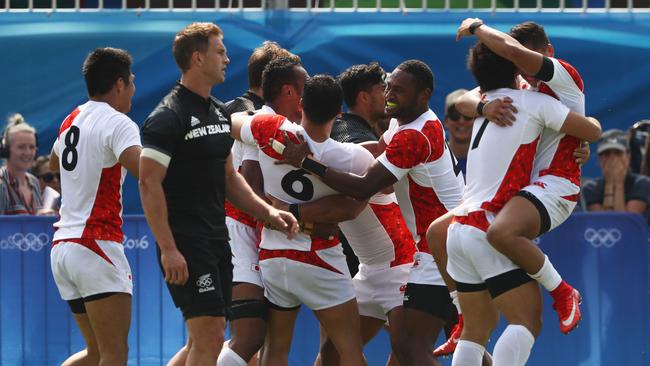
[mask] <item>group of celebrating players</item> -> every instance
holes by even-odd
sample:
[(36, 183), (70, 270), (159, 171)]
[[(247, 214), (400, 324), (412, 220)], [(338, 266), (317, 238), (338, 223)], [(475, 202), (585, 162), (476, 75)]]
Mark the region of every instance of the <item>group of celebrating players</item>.
[[(532, 239), (560, 225), (574, 209), (580, 190), (580, 165), (588, 156), (588, 143), (600, 138), (599, 121), (584, 115), (583, 83), (576, 69), (553, 56), (554, 51), (542, 27), (531, 21), (514, 26), (509, 35), (491, 28), (478, 18), (468, 18), (458, 27), (457, 38), (475, 36), (479, 41), (469, 50), (468, 65), (479, 86), (456, 101), (455, 108), (474, 122), (465, 175), (446, 142), (443, 124), (428, 105), (435, 87), (432, 70), (420, 60), (403, 61), (388, 76), (377, 63), (351, 66), (337, 77), (309, 74), (298, 57), (273, 42), (264, 42), (248, 59), (249, 90), (226, 105), (210, 95), (212, 87), (223, 82), (229, 61), (220, 28), (211, 23), (194, 23), (177, 33), (172, 49), (182, 78), (145, 121), (141, 141), (137, 125), (127, 117), (135, 89), (130, 56), (123, 50), (108, 48), (94, 50), (85, 61), (83, 70), (90, 100), (73, 111), (62, 124), (52, 151), (52, 168), (61, 171), (62, 204), (51, 256), (53, 274), (63, 299), (68, 301), (88, 346), (65, 361), (64, 365), (123, 365), (127, 363), (132, 287), (131, 272), (121, 244), (121, 185), (127, 170), (138, 177), (144, 213), (157, 242), (159, 263), (173, 301), (182, 312), (188, 331), (188, 343), (169, 361), (169, 365), (287, 365), (295, 320), (302, 303), (312, 309), (321, 326), (321, 348), (314, 365), (365, 365), (362, 347), (384, 327), (390, 332), (391, 352), (387, 365), (438, 365), (437, 356), (453, 354), (452, 366), (525, 365), (541, 325), (541, 285), (551, 293), (563, 333), (568, 333), (580, 322), (580, 293), (564, 281)], [(490, 355), (485, 347), (501, 312), (508, 324)], [(447, 341), (433, 352), (432, 345), (456, 311), (459, 319)], [(358, 259), (358, 272), (352, 278), (339, 236), (343, 237)], [(227, 319), (230, 323), (231, 339), (223, 346)], [(344, 100), (349, 112), (341, 114)]]

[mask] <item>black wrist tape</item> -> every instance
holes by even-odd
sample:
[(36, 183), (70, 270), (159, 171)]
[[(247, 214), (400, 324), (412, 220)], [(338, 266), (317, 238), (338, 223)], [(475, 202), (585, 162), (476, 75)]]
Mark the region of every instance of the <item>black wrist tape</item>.
[(320, 177), (322, 177), (326, 174), (327, 166), (319, 162), (308, 157), (305, 157), (303, 161), (302, 160), (301, 168)]

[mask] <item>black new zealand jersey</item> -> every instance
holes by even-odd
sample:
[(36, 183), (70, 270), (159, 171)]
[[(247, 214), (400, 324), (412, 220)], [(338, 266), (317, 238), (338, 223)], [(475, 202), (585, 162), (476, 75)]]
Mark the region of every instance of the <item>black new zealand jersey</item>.
[(246, 91), (243, 95), (234, 99), (230, 101), (226, 104), (226, 111), (230, 114), (247, 111), (250, 112), (255, 111), (261, 109), (264, 104), (264, 100), (255, 94), (250, 91)]
[(171, 158), (163, 184), (169, 215), (169, 224), (173, 233), (189, 236), (228, 240), (228, 233), (225, 224), (224, 202), (225, 198), (225, 163), (230, 151), (233, 141), (230, 135), (230, 120), (222, 102), (214, 98), (204, 99), (178, 83), (155, 109), (145, 122), (143, 130), (143, 148), (150, 148)]
[(339, 117), (337, 117), (333, 125), (330, 137), (335, 140), (340, 142), (359, 143), (370, 141), (377, 141), (378, 139), (373, 132), (372, 128), (366, 120), (356, 114), (344, 113)]

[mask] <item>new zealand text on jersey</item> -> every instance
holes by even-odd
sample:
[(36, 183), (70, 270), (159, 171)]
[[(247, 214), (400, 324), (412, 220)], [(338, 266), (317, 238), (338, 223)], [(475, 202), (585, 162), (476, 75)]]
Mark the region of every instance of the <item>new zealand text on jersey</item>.
[(185, 135), (184, 140), (188, 140), (204, 136), (218, 134), (226, 133), (230, 134), (230, 125), (226, 124), (220, 124), (218, 125), (209, 125), (195, 128), (191, 130)]

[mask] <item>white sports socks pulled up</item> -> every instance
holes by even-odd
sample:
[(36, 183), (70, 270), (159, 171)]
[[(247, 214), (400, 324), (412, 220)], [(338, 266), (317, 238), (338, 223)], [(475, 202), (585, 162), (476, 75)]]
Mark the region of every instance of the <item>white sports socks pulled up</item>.
[(452, 361), (452, 366), (481, 366), (483, 355), (486, 349), (481, 345), (470, 341), (464, 340), (460, 340), (454, 353)]
[(508, 325), (496, 343), (493, 354), (493, 366), (524, 366), (529, 357), (531, 350), (535, 340), (531, 332), (525, 327), (521, 325)]
[(544, 263), (540, 271), (534, 274), (529, 274), (529, 276), (539, 282), (546, 290), (550, 292), (559, 286), (562, 281), (562, 279), (560, 275), (549, 260), (547, 256), (545, 256)]

